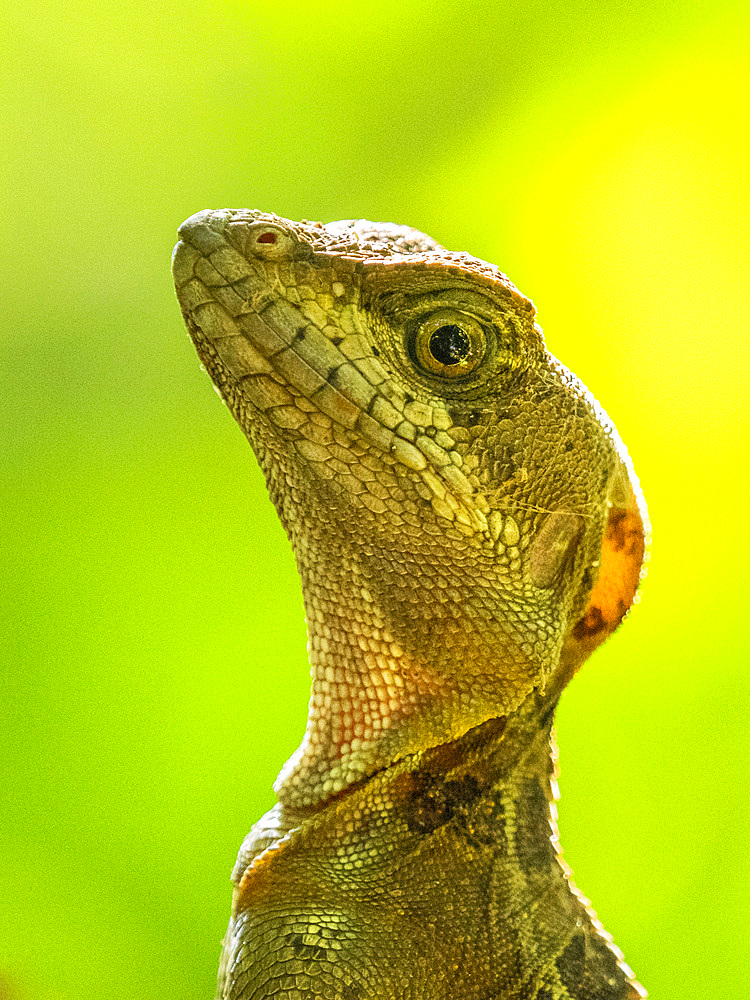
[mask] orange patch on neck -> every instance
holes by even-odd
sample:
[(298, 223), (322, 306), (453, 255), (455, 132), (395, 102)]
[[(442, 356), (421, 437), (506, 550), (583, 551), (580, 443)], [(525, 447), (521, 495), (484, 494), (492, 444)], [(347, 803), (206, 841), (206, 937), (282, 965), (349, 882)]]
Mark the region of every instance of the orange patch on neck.
[(630, 491), (632, 504), (627, 507), (613, 506), (610, 510), (602, 546), (600, 572), (584, 614), (574, 625), (568, 641), (575, 645), (581, 662), (614, 631), (625, 617), (634, 600), (639, 585), (646, 544), (644, 521), (634, 493)]

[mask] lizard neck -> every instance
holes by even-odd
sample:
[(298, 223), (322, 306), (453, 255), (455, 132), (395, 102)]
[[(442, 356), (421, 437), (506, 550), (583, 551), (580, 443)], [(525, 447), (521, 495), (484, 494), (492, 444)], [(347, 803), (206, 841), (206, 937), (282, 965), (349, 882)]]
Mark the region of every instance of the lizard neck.
[[(327, 512), (306, 499), (302, 509), (315, 515), (303, 524), (295, 521), (290, 532), (301, 578), (306, 610), (312, 686), (306, 730), (301, 746), (283, 768), (274, 787), (281, 802), (289, 808), (318, 808), (351, 785), (419, 750), (451, 742), (486, 720), (506, 715), (518, 706), (524, 690), (518, 675), (538, 673), (538, 667), (509, 632), (506, 610), (498, 603), (489, 605), (486, 588), (471, 585), (456, 566), (456, 542), (443, 546), (433, 537), (421, 553), (409, 553), (351, 523), (327, 523)], [(481, 571), (482, 549), (468, 538), (464, 549), (457, 552), (480, 564), (479, 581), (485, 579)], [(559, 661), (560, 638), (552, 633), (543, 652), (550, 663)], [(416, 578), (434, 580), (437, 594), (428, 605)], [(505, 677), (515, 678), (522, 694), (504, 684)], [(489, 557), (486, 575), (493, 571)]]

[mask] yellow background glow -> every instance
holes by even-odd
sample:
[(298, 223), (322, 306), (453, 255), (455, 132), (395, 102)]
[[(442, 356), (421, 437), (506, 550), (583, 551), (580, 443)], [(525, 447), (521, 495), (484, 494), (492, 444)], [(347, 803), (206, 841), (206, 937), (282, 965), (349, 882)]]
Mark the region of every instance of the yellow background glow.
[(615, 420), (641, 477), (654, 525), (652, 560), (640, 603), (621, 632), (588, 662), (563, 699), (559, 715), (562, 843), (577, 880), (655, 1000), (748, 998), (750, 865), (747, 772), (750, 533), (747, 528), (750, 443), (750, 20), (745, 3), (512, 3), (335, 0), (328, 4), (41, 2), (3, 5), (0, 141), (2, 198), (2, 559), (3, 627), (0, 717), (0, 997), (12, 1000), (177, 1000), (210, 997), (230, 900), (228, 875), (243, 834), (272, 802), (271, 781), (302, 735), (308, 691), (303, 613), (293, 561), (249, 448), (199, 368), (174, 299), (168, 265), (178, 223), (202, 207), (253, 207), (296, 218), (368, 217), (415, 225), (447, 245), (496, 262), (536, 302), (550, 349), (586, 382)]

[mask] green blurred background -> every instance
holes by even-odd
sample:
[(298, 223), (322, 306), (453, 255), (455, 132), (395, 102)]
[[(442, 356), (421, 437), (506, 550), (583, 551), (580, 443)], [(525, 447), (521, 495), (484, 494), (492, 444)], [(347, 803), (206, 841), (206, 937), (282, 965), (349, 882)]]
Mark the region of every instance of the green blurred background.
[(1, 19), (2, 335), (3, 614), (0, 740), (0, 996), (17, 1000), (210, 998), (230, 899), (228, 875), (242, 836), (272, 802), (271, 781), (302, 735), (308, 690), (303, 613), (293, 561), (247, 444), (201, 372), (174, 300), (168, 265), (178, 223), (204, 207), (258, 207), (293, 218), (367, 217), (414, 224), (445, 244), (495, 261), (536, 301), (550, 348), (590, 386), (616, 421), (640, 474), (655, 526), (651, 572), (630, 622), (576, 678), (560, 709), (562, 839), (575, 876), (655, 1000), (750, 997), (747, 757), (748, 686), (748, 504), (750, 260), (750, 23), (745, 2), (430, 3), (409, 1), (273, 3), (5, 3)]

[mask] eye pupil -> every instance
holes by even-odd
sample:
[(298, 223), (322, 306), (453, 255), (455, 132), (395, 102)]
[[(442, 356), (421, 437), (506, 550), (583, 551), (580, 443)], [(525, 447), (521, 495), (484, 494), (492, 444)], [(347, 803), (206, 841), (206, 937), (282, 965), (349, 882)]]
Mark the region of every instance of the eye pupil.
[(455, 324), (447, 324), (440, 327), (431, 334), (429, 341), (429, 351), (433, 358), (442, 365), (450, 366), (458, 364), (468, 356), (471, 347), (470, 338), (462, 328)]
[(407, 339), (405, 346), (417, 366), (426, 374), (444, 379), (461, 380), (469, 376), (480, 366), (486, 355), (487, 342), (484, 329), (474, 317), (456, 309), (445, 308), (436, 310), (423, 316), (416, 327), (407, 328)]

